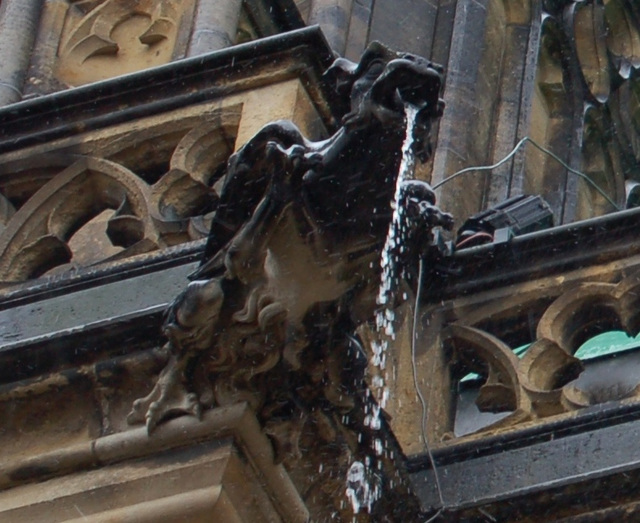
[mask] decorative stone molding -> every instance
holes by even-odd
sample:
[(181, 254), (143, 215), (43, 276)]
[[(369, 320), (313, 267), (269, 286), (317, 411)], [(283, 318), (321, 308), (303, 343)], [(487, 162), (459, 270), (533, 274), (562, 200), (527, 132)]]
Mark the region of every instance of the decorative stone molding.
[(133, 132), (125, 128), (94, 141), (91, 146), (95, 154), (102, 153), (103, 158), (81, 155), (44, 155), (28, 169), (21, 161), (5, 171), (7, 195), (15, 195), (28, 191), (49, 178), (16, 213), (8, 206), (4, 216), (10, 216), (0, 237), (0, 273), (3, 281), (20, 281), (38, 277), (54, 267), (80, 267), (107, 260), (113, 261), (168, 246), (205, 237), (207, 233), (205, 214), (216, 206), (215, 182), (224, 174), (224, 165), (232, 150), (240, 119), (241, 104), (222, 111), (213, 110), (196, 121), (191, 115), (179, 122), (167, 121)]
[(3, 232), (0, 242), (0, 271), (6, 280), (23, 280), (39, 276), (51, 268), (71, 261), (72, 253), (68, 246), (69, 238), (87, 221), (108, 208), (115, 210), (106, 225), (106, 234), (113, 245), (141, 253), (157, 248), (157, 235), (154, 230), (147, 204), (149, 188), (130, 171), (114, 163), (104, 160), (87, 158), (78, 161), (63, 171), (34, 195), (14, 216)]
[(176, 55), (185, 53), (176, 48), (179, 40), (179, 30), (182, 18), (192, 16), (194, 2), (190, 0), (178, 2), (174, 0), (146, 0), (142, 2), (127, 0), (105, 0), (98, 2), (70, 2), (60, 40), (56, 70), (57, 79), (69, 85), (79, 85), (166, 63)]
[[(438, 146), (434, 155), (434, 186), (462, 168), (500, 164), (490, 171), (480, 171), (451, 181), (438, 190), (441, 204), (458, 215), (468, 216), (519, 194), (540, 194), (550, 205), (559, 224), (603, 215), (625, 206), (625, 181), (640, 179), (637, 172), (638, 126), (634, 118), (636, 101), (640, 19), (637, 6), (628, 0), (601, 2), (586, 0), (542, 2), (491, 0), (482, 4), (460, 4), (449, 12), (451, 39), (445, 29), (433, 29), (433, 35), (446, 34), (447, 47), (438, 49), (438, 36), (434, 40), (434, 59), (448, 60), (445, 67), (449, 73), (444, 95), (449, 107), (439, 126)], [(613, 202), (609, 201), (588, 183), (530, 144), (523, 146), (507, 161), (501, 162), (526, 135), (574, 169), (588, 175)]]
[[(76, 517), (79, 522), (89, 517), (94, 521), (109, 521), (124, 518), (128, 521), (156, 521), (160, 518), (209, 518), (213, 510), (224, 522), (240, 517), (242, 521), (266, 521), (276, 519), (303, 523), (309, 520), (309, 514), (284, 467), (273, 463), (272, 447), (249, 408), (243, 404), (208, 411), (200, 421), (184, 417), (165, 424), (150, 439), (145, 429), (134, 429), (67, 447), (62, 447), (50, 453), (32, 455), (28, 459), (6, 464), (0, 477), (0, 516), (12, 521), (66, 521)], [(252, 500), (247, 500), (247, 488), (253, 492)], [(50, 478), (48, 482), (31, 484), (46, 478)], [(169, 450), (172, 458), (161, 456)]]
[(500, 426), (510, 424), (512, 420), (521, 421), (530, 414), (531, 408), (529, 399), (522, 389), (518, 373), (519, 369), (518, 359), (510, 348), (498, 339), (479, 329), (453, 324), (445, 329), (443, 336), (443, 343), (446, 351), (451, 351), (451, 360), (452, 369), (460, 378), (469, 373), (469, 371), (478, 373), (487, 379), (480, 389), (476, 403), (480, 411), (499, 412), (512, 412), (509, 417), (500, 421)]
[[(7, 100), (13, 101), (38, 96), (158, 66), (200, 54), (297, 29), (302, 29), (305, 25), (293, 0), (251, 0), (228, 2), (216, 2), (193, 0), (33, 0), (33, 9), (11, 14), (7, 23), (23, 27), (24, 19), (37, 26), (37, 19), (31, 20), (33, 13), (40, 16), (39, 29), (21, 30), (23, 42), (20, 54), (11, 49), (5, 69), (20, 67), (6, 91)], [(32, 51), (29, 39), (35, 39)]]
[[(634, 337), (640, 330), (639, 300), (640, 282), (639, 273), (634, 273), (615, 284), (588, 280), (570, 285), (551, 300), (548, 295), (542, 300), (548, 304), (540, 310), (540, 298), (532, 295), (485, 305), (474, 314), (465, 315), (463, 320), (452, 322), (442, 330), (442, 349), (446, 359), (445, 372), (450, 372), (452, 377), (451, 390), (458, 391), (458, 381), (470, 373), (478, 373), (484, 382), (478, 390), (475, 402), (480, 412), (509, 413), (497, 421), (483, 426), (473, 436), (487, 435), (504, 429), (528, 426), (551, 416), (564, 415), (600, 402), (620, 400), (637, 401), (638, 391), (606, 398), (591, 396), (589, 390), (582, 390), (576, 380), (584, 370), (584, 363), (574, 355), (583, 343), (600, 333), (619, 329)], [(523, 316), (528, 307), (536, 317), (536, 337), (519, 359), (511, 347), (500, 340), (500, 331), (490, 334), (486, 329), (491, 322), (518, 325), (517, 315)], [(448, 396), (448, 391), (433, 391), (434, 395)], [(440, 420), (441, 427), (452, 421)], [(612, 382), (612, 395), (617, 383)]]
[[(332, 121), (314, 75), (314, 56), (302, 74), (284, 48), (289, 38), (278, 39), (278, 61), (259, 57), (275, 43), (268, 40), (236, 47), (233, 52), (176, 64), (176, 71), (151, 71), (121, 85), (122, 95), (115, 104), (112, 87), (90, 86), (24, 103), (22, 111), (5, 110), (2, 117), (12, 130), (0, 157), (0, 190), (3, 254), (1, 281), (20, 281), (33, 278), (53, 267), (56, 271), (85, 267), (108, 259), (113, 261), (148, 251), (202, 238), (208, 233), (207, 213), (214, 209), (227, 159), (238, 143), (243, 143), (265, 122), (280, 118), (292, 118), (313, 137), (323, 136), (323, 122), (317, 118), (318, 110)], [(78, 173), (72, 187), (82, 188), (81, 197), (87, 203), (81, 216), (65, 212), (77, 203), (68, 197), (67, 176), (89, 162), (116, 174), (112, 184), (93, 183), (99, 178), (105, 181), (111, 175), (97, 175), (88, 167), (85, 174)], [(102, 188), (121, 186), (123, 197), (118, 203), (110, 192), (100, 192)], [(239, 76), (248, 58), (252, 64), (252, 77)], [(322, 60), (321, 41), (317, 37), (318, 59)], [(125, 238), (116, 238), (127, 221)], [(54, 208), (56, 223), (48, 224)], [(225, 75), (210, 72), (225, 67)], [(133, 226), (134, 220), (142, 220), (143, 227)], [(305, 78), (304, 85), (295, 77), (300, 73)], [(304, 47), (306, 35), (296, 44)], [(128, 244), (124, 247), (114, 245), (113, 241)]]
[[(625, 94), (637, 83), (635, 72), (639, 65), (640, 24), (636, 8), (631, 2), (617, 1), (604, 3), (585, 1), (569, 1), (547, 6), (541, 29), (542, 36), (538, 66), (538, 86), (551, 106), (544, 117), (545, 108), (537, 107), (541, 119), (546, 119), (547, 136), (537, 136), (539, 142), (562, 156), (569, 163), (586, 174), (620, 207), (624, 208), (626, 202), (624, 186), (625, 179), (636, 179), (634, 163), (638, 155), (633, 143), (637, 142), (638, 125), (629, 125), (629, 112), (634, 104)], [(611, 211), (613, 206), (591, 186), (576, 177), (569, 177), (565, 186), (577, 191), (578, 197), (574, 204), (567, 198), (567, 204), (576, 205), (576, 211), (569, 209), (565, 213), (565, 222), (601, 215)], [(568, 155), (553, 146), (564, 136), (568, 137), (578, 129), (580, 139), (574, 140), (576, 152)], [(533, 164), (527, 169), (532, 179), (540, 176)], [(623, 109), (619, 101), (622, 96), (629, 104)], [(530, 157), (540, 159), (540, 153), (531, 152)], [(554, 56), (553, 60), (544, 60), (545, 55)], [(532, 134), (541, 131), (532, 126)]]
[[(321, 137), (323, 124), (316, 116), (322, 103), (317, 86), (291, 77), (289, 60), (253, 64), (255, 76), (237, 85), (237, 71), (222, 59), (217, 67), (225, 67), (228, 74), (216, 76), (218, 84), (207, 77), (205, 89), (195, 97), (182, 81), (180, 94), (168, 100), (178, 107), (156, 102), (158, 94), (150, 83), (145, 89), (135, 80), (131, 85), (135, 97), (122, 96), (129, 108), (123, 112), (117, 107), (104, 108), (114, 97), (97, 87), (87, 86), (74, 95), (60, 94), (67, 102), (54, 101), (55, 107), (50, 125), (42, 126), (42, 119), (33, 122), (36, 130), (28, 130), (23, 137), (33, 140), (31, 147), (15, 147), (16, 139), (6, 144), (13, 151), (0, 156), (0, 193), (4, 196), (2, 246), (0, 280), (17, 282), (39, 277), (50, 270), (58, 272), (90, 266), (105, 261), (116, 262), (124, 258), (203, 238), (208, 234), (210, 214), (216, 207), (226, 170), (226, 161), (238, 144), (243, 144), (263, 123), (280, 118), (292, 118), (312, 136)], [(88, 120), (79, 116), (85, 111), (76, 104), (81, 91), (97, 92), (97, 98), (87, 95)], [(174, 89), (180, 75), (150, 72), (151, 78), (158, 75)], [(27, 109), (16, 118), (22, 123), (30, 119), (31, 110)], [(230, 60), (241, 60), (242, 45)], [(63, 106), (76, 107), (60, 118)], [(202, 77), (205, 73), (191, 71), (189, 77)], [(195, 65), (186, 61), (179, 66), (187, 69)], [(36, 99), (26, 105), (47, 105)], [(84, 202), (82, 213), (77, 210), (79, 202)], [(68, 198), (70, 193), (79, 195), (79, 199)], [(235, 87), (238, 93), (228, 94)], [(149, 111), (141, 118), (140, 111)]]

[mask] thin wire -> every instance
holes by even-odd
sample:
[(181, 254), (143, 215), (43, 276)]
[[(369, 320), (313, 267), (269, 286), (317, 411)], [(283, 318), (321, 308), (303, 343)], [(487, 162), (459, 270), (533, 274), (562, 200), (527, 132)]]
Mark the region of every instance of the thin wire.
[(419, 270), (416, 295), (414, 305), (412, 331), (411, 350), (412, 370), (415, 389), (421, 404), (422, 410), (421, 428), (424, 445), (428, 455), (433, 472), (440, 503), (440, 507), (434, 516), (433, 516), (424, 523), (430, 523), (442, 514), (445, 509), (445, 504), (438, 472), (432, 452), (429, 445), (426, 432), (427, 414), (427, 404), (419, 386), (417, 374), (416, 355), (416, 344), (418, 316), (420, 301), (420, 291), (422, 283), (424, 270), (424, 260), (420, 257), (419, 264)]
[(528, 136), (524, 136), (516, 145), (505, 157), (495, 164), (487, 166), (474, 166), (465, 168), (455, 173), (433, 185), (434, 190), (440, 187), (446, 183), (460, 176), (469, 172), (482, 171), (490, 171), (502, 165), (512, 158), (525, 143), (530, 143), (540, 151), (548, 155), (562, 165), (569, 172), (578, 176), (583, 179), (595, 189), (599, 193), (618, 211), (622, 210), (589, 176), (571, 167), (554, 153), (540, 145)]
[(440, 187), (446, 183), (460, 176), (469, 172), (492, 170), (500, 166), (505, 163), (514, 156), (521, 146), (529, 140), (528, 136), (520, 140), (508, 155), (495, 164), (488, 166), (476, 166), (468, 167), (458, 171), (441, 181), (433, 185), (434, 190)]

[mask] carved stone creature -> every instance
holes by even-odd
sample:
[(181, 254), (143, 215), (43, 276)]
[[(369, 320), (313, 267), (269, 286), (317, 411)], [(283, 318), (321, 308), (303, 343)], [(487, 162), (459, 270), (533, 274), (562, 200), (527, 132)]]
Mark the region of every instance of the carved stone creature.
[[(380, 276), (380, 255), (392, 218), (392, 208), (405, 135), (405, 104), (411, 104), (418, 109), (413, 135), (415, 153), (423, 159), (429, 157), (428, 136), (431, 122), (442, 114), (443, 103), (439, 98), (442, 70), (416, 55), (394, 53), (376, 42), (367, 49), (358, 65), (339, 58), (325, 74), (340, 95), (348, 98), (350, 108), (339, 130), (326, 141), (309, 142), (291, 122), (281, 121), (267, 125), (229, 159), (226, 180), (213, 222), (204, 261), (187, 288), (170, 306), (164, 326), (168, 362), (150, 395), (135, 402), (129, 422), (146, 422), (149, 431), (167, 416), (188, 413), (198, 416), (202, 405), (249, 401), (274, 441), (280, 457), (298, 455), (297, 438), (308, 419), (314, 422), (320, 437), (330, 441), (341, 428), (331, 410), (345, 412), (352, 407), (367, 359), (352, 334), (359, 324), (372, 319)], [(432, 189), (424, 182), (410, 181), (400, 205), (408, 205), (409, 236), (430, 244), (432, 227), (452, 225), (451, 216), (437, 210)], [(414, 261), (424, 249), (422, 245), (412, 246), (410, 237), (403, 252), (414, 252)]]

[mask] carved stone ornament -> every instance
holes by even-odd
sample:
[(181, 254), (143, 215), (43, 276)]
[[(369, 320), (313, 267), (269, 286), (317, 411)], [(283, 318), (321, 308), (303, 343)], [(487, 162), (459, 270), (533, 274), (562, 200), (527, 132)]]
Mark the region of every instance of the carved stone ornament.
[(412, 132), (413, 153), (425, 160), (430, 154), (428, 143), (430, 124), (442, 114), (441, 70), (420, 57), (393, 52), (378, 43), (372, 43), (357, 64), (339, 58), (325, 73), (326, 80), (350, 103), (350, 112), (343, 117), (340, 129), (325, 141), (311, 142), (289, 121), (269, 123), (229, 159), (223, 190), (213, 220), (204, 259), (193, 280), (168, 308), (164, 325), (166, 365), (149, 395), (134, 402), (129, 423), (146, 423), (149, 431), (168, 417), (185, 414), (200, 416), (204, 407), (246, 401), (252, 406), (275, 445), (278, 460), (295, 460), (306, 446), (322, 440), (341, 450), (337, 458), (347, 465), (358, 453), (358, 436), (364, 417), (374, 400), (367, 396), (364, 374), (368, 359), (355, 333), (358, 326), (373, 320), (381, 277), (380, 258), (392, 220), (394, 199), (407, 208), (406, 244), (396, 247), (399, 263), (416, 262), (432, 241), (432, 229), (437, 226), (451, 227), (452, 218), (435, 207), (435, 195), (427, 183), (413, 180), (396, 187), (406, 132), (405, 106), (412, 105), (417, 112)]
[[(535, 420), (561, 415), (602, 403), (621, 400), (636, 401), (640, 395), (640, 382), (634, 381), (630, 385), (614, 375), (603, 375), (597, 380), (578, 380), (585, 370), (585, 363), (575, 355), (582, 345), (596, 335), (610, 331), (624, 331), (629, 337), (637, 336), (640, 329), (638, 302), (640, 275), (633, 273), (616, 283), (586, 281), (570, 287), (545, 307), (537, 324), (535, 338), (519, 359), (515, 354), (513, 348), (482, 328), (481, 312), (471, 320), (449, 324), (443, 331), (443, 344), (454, 379), (458, 380), (471, 372), (478, 374), (482, 382), (475, 403), (480, 412), (503, 413), (499, 420), (478, 428), (473, 435), (485, 435), (510, 427), (516, 427)], [(502, 310), (492, 309), (493, 313), (500, 317)], [(513, 308), (513, 301), (508, 306)]]
[[(5, 178), (6, 199), (0, 201), (0, 280), (4, 282), (24, 281), (46, 274), (124, 258), (207, 237), (209, 227), (205, 215), (215, 206), (218, 196), (213, 187), (232, 149), (229, 144), (237, 131), (240, 113), (237, 105), (222, 109), (212, 109), (195, 117), (164, 121), (137, 134), (134, 142), (128, 130), (115, 130), (95, 148), (92, 155), (50, 153), (32, 157), (14, 166), (9, 165)], [(156, 181), (153, 172), (158, 165), (164, 172)], [(27, 201), (16, 210), (10, 199)]]
[(90, 0), (73, 2), (66, 15), (65, 27), (59, 45), (57, 71), (57, 78), (72, 85), (78, 85), (169, 62), (173, 54), (181, 18), (192, 8), (192, 1), (176, 2), (172, 0)]

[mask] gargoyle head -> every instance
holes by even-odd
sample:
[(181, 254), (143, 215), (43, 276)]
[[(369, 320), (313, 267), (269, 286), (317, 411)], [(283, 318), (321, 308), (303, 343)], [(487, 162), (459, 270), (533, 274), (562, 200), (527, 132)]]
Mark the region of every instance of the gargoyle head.
[(347, 129), (361, 129), (371, 125), (376, 119), (381, 125), (404, 130), (406, 105), (413, 105), (418, 111), (414, 131), (415, 151), (424, 162), (430, 155), (428, 141), (431, 122), (442, 115), (445, 103), (439, 96), (441, 88), (443, 68), (421, 57), (408, 53), (399, 53), (391, 50), (379, 42), (373, 42), (368, 47), (357, 64), (343, 58), (338, 58), (326, 72), (324, 77), (341, 97), (349, 99), (349, 111), (343, 118), (343, 123)]

